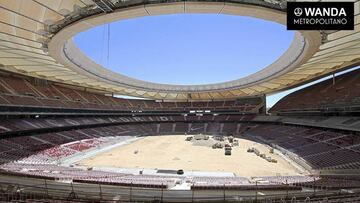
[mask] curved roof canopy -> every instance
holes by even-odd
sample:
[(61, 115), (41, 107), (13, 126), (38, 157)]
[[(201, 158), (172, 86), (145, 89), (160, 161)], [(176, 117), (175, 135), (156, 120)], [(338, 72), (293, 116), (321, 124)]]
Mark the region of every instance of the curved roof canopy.
[(249, 16), (285, 24), (286, 18), (286, 2), (281, 0), (223, 1), (184, 1), (180, 0), (166, 1), (141, 1), (97, 0), (2, 0), (0, 4), (1, 13), (0, 20), (0, 68), (10, 71), (54, 81), (86, 87), (124, 95), (157, 99), (175, 100), (198, 99), (202, 100), (231, 98), (260, 95), (274, 92), (289, 88), (329, 73), (353, 66), (360, 62), (360, 3), (356, 0), (355, 7), (355, 31), (334, 31), (330, 32), (314, 31), (298, 31), (289, 49), (276, 61), (261, 71), (240, 79), (228, 82), (205, 85), (170, 85), (154, 83), (139, 80), (115, 73), (97, 64), (84, 55), (73, 42), (72, 38), (78, 33), (99, 25), (119, 20), (152, 15), (159, 15), (175, 13), (216, 13)]

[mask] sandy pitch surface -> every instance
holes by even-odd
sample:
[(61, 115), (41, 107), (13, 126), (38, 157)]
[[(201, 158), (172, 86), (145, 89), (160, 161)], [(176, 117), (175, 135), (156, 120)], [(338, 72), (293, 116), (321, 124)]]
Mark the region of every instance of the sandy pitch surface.
[[(90, 167), (98, 166), (105, 167), (135, 168), (158, 169), (171, 169), (176, 170), (178, 169), (189, 170), (232, 172), (239, 176), (247, 177), (256, 176), (294, 175), (299, 175), (299, 171), (293, 166), (278, 155), (269, 153), (269, 148), (265, 145), (244, 139), (238, 139), (240, 146), (233, 147), (231, 156), (224, 156), (224, 149), (214, 149), (204, 146), (194, 146), (191, 142), (185, 141), (186, 136), (172, 135), (168, 136), (149, 136), (124, 146), (117, 147), (110, 151), (102, 153), (92, 157), (82, 160), (78, 164)], [(263, 153), (276, 159), (279, 163), (271, 163), (257, 156), (253, 153), (248, 153), (247, 150), (250, 147), (255, 147)]]

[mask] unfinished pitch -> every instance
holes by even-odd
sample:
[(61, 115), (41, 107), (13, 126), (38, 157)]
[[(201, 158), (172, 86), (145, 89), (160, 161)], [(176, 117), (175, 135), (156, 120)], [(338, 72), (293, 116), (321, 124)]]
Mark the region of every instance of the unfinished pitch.
[[(127, 145), (118, 147), (111, 150), (80, 161), (76, 164), (89, 167), (110, 167), (129, 168), (152, 169), (170, 169), (174, 170), (181, 169), (185, 170), (208, 171), (231, 172), (239, 176), (247, 177), (256, 176), (296, 175), (300, 175), (303, 171), (300, 171), (278, 154), (270, 154), (268, 146), (245, 139), (238, 139), (240, 145), (232, 148), (232, 156), (224, 156), (224, 149), (213, 149), (209, 146), (215, 141), (211, 139), (191, 142), (185, 140), (186, 136), (174, 135), (169, 136), (151, 136), (145, 137)], [(279, 162), (275, 163), (269, 162), (252, 153), (248, 153), (246, 149), (254, 147), (266, 155), (276, 159)]]

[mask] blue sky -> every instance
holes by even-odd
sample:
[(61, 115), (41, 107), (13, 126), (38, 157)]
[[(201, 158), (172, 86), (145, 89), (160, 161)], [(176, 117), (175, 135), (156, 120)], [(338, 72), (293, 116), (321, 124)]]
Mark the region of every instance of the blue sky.
[(109, 55), (108, 61), (108, 29), (107, 25), (97, 27), (82, 33), (75, 37), (75, 41), (82, 50), (96, 62), (117, 72), (136, 78), (153, 82), (172, 84), (203, 84), (221, 82), (238, 79), (260, 70), (270, 64), (285, 52), (293, 39), (294, 33), (286, 30), (284, 26), (263, 20), (246, 17), (210, 14), (178, 14), (174, 15), (153, 16), (115, 22), (110, 24)]
[[(294, 35), (294, 31), (287, 31), (285, 26), (271, 22), (247, 17), (211, 14), (174, 14), (176, 15), (154, 16), (113, 22), (109, 25), (99, 26), (79, 34), (75, 37), (75, 41), (81, 50), (96, 62), (116, 72), (139, 79), (154, 82), (170, 84), (202, 84), (222, 82), (237, 79), (258, 71), (272, 63), (286, 51), (292, 41)], [(269, 96), (267, 106), (271, 106), (291, 90)]]

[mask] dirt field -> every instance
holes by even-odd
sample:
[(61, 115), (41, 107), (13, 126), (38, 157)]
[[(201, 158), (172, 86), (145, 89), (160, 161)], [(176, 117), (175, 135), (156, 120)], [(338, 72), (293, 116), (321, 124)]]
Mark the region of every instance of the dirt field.
[[(214, 149), (204, 146), (196, 146), (191, 142), (185, 141), (185, 136), (149, 136), (127, 145), (116, 148), (112, 150), (78, 162), (78, 164), (88, 166), (99, 166), (112, 167), (135, 168), (160, 169), (175, 169), (213, 171), (233, 172), (238, 176), (250, 177), (251, 176), (299, 175), (295, 167), (294, 167), (278, 155), (270, 154), (268, 149), (265, 145), (244, 139), (239, 139), (240, 146), (233, 147), (231, 156), (224, 156), (224, 149)], [(247, 150), (250, 147), (255, 147), (261, 152), (278, 160), (278, 163), (271, 163), (257, 156), (253, 153), (248, 153)]]

